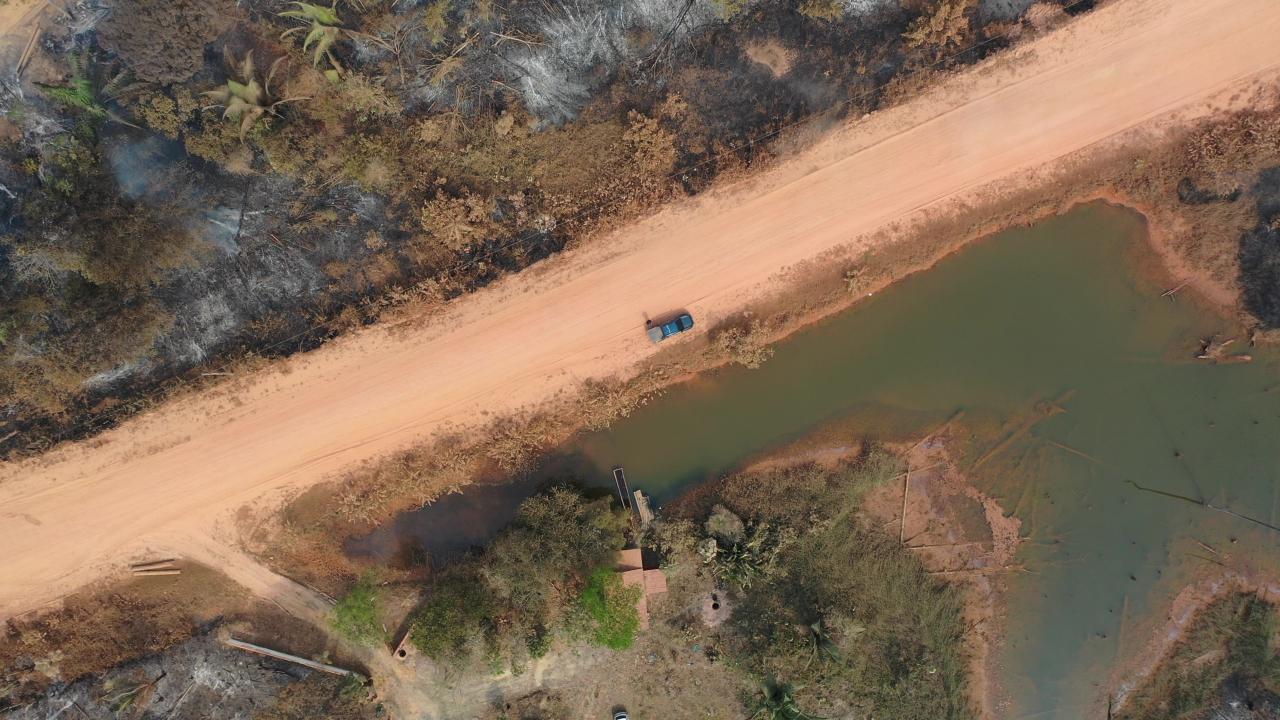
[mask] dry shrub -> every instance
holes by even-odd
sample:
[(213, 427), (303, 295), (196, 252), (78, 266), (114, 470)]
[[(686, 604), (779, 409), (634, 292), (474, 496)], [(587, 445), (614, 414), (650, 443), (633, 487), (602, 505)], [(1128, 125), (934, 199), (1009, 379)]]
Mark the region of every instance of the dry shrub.
[(929, 47), (941, 49), (951, 45), (960, 45), (970, 34), (970, 24), (969, 13), (977, 5), (977, 0), (939, 0), (935, 6), (912, 22), (903, 36), (909, 46), (914, 48)]
[(1037, 32), (1043, 32), (1058, 26), (1069, 18), (1068, 14), (1059, 6), (1046, 1), (1034, 3), (1024, 14), (1024, 21)]
[(581, 412), (580, 418), (583, 426), (592, 431), (604, 430), (611, 426), (614, 421), (626, 418), (643, 404), (644, 400), (641, 393), (622, 383), (593, 380), (589, 380), (584, 385), (580, 398)]
[(427, 34), (427, 40), (430, 45), (436, 46), (444, 42), (448, 25), (448, 16), (453, 8), (452, 0), (433, 0), (426, 8), (422, 20), (422, 24)]
[(421, 226), (431, 240), (455, 252), (463, 251), (476, 242), (483, 240), (485, 234), (493, 232), (498, 226), (492, 220), (494, 204), (493, 200), (469, 193), (462, 197), (453, 197), (442, 192), (424, 205), (420, 214)]
[(563, 432), (559, 423), (546, 413), (522, 418), (511, 418), (498, 421), (489, 432), (490, 438), (484, 445), (484, 454), (505, 471), (514, 474), (525, 472), (531, 468), (534, 460), (540, 452), (560, 438)]
[(349, 681), (316, 673), (299, 681), (291, 682), (282, 689), (273, 704), (254, 715), (254, 720), (300, 720), (323, 717), (327, 720), (370, 720), (382, 716), (374, 704), (361, 702), (366, 690), (362, 688), (350, 689)]
[(844, 8), (840, 0), (801, 0), (798, 11), (803, 15), (817, 19), (833, 21), (843, 17)]
[(648, 117), (632, 110), (629, 114), (629, 126), (622, 138), (630, 149), (637, 169), (645, 175), (655, 178), (661, 178), (670, 174), (674, 169), (677, 157), (674, 134), (663, 128), (658, 119)]
[(171, 139), (177, 139), (182, 127), (190, 115), (184, 117), (180, 112), (177, 102), (172, 98), (158, 91), (144, 91), (131, 101), (131, 112), (148, 127)]
[(474, 449), (455, 436), (431, 445), (412, 449), (380, 462), (348, 478), (338, 492), (334, 503), (338, 516), (346, 520), (361, 523), (376, 521), (395, 511), (408, 507), (421, 507), (443, 494), (455, 491), (469, 481), (477, 466), (477, 458)]
[(54, 682), (68, 682), (162, 651), (195, 635), (209, 618), (242, 613), (247, 607), (244, 590), (213, 570), (186, 562), (182, 575), (157, 583), (153, 577), (88, 588), (66, 597), (57, 609), (0, 623), (0, 692), (0, 707), (10, 701), (21, 704)]
[(92, 312), (75, 319), (70, 327), (62, 328), (60, 333), (49, 333), (47, 328), (30, 328), (34, 333), (32, 337), (17, 337), (0, 345), (0, 395), (12, 402), (50, 414), (63, 413), (72, 402), (84, 392), (86, 382), (90, 377), (147, 356), (154, 341), (171, 327), (173, 317), (157, 303), (149, 301), (130, 302), (111, 314)]
[(396, 97), (387, 92), (383, 86), (358, 73), (350, 73), (337, 88), (337, 103), (343, 111), (353, 114), (356, 119), (362, 122), (369, 122), (388, 119), (403, 112), (403, 108)]
[(718, 331), (712, 338), (712, 345), (715, 353), (749, 369), (757, 369), (772, 356), (773, 352), (767, 341), (768, 331), (760, 320), (756, 319), (749, 322), (730, 326)]

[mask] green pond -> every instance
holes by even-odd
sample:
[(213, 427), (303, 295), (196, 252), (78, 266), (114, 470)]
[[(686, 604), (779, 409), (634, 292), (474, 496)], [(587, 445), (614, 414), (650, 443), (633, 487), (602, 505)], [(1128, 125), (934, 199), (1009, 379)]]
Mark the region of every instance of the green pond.
[[(1125, 632), (1132, 634), (1186, 562), (1182, 547), (1191, 538), (1215, 546), (1273, 548), (1280, 533), (1173, 498), (1138, 490), (1129, 482), (1197, 498), (1274, 524), (1280, 475), (1280, 364), (1275, 354), (1258, 356), (1253, 363), (1214, 365), (1193, 360), (1199, 340), (1231, 326), (1183, 295), (1161, 298), (1162, 282), (1137, 266), (1149, 253), (1140, 216), (1120, 208), (1092, 204), (1028, 229), (1009, 231), (986, 239), (847, 311), (792, 336), (760, 370), (725, 368), (673, 389), (609, 431), (583, 436), (541, 474), (571, 473), (608, 486), (610, 467), (624, 465), (631, 484), (662, 500), (820, 428), (840, 424), (871, 437), (899, 438), (922, 435), (962, 408), (973, 438), (989, 437), (988, 447), (1033, 412), (1037, 401), (1063, 397), (1067, 412), (1048, 418), (969, 477), (1021, 519), (1028, 540), (1019, 551), (1025, 572), (1007, 574), (1007, 615), (996, 675), (1014, 705), (1004, 717), (1079, 718), (1101, 698)], [(538, 484), (536, 477), (517, 485), (450, 497), (348, 546), (356, 554), (382, 554), (390, 535), (415, 535), (426, 545), (451, 533), (449, 516), (478, 503), (493, 522), (505, 522), (510, 512), (491, 513), (495, 504), (510, 507)]]

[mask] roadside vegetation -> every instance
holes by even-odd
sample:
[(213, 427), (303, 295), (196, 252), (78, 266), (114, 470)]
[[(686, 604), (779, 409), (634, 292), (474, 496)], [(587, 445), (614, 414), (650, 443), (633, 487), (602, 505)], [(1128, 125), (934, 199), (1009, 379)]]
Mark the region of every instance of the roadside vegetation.
[(335, 606), (333, 624), (336, 631), (346, 639), (355, 643), (366, 645), (374, 645), (387, 642), (388, 638), (378, 615), (378, 591), (374, 575), (367, 572)]
[(1185, 720), (1214, 717), (1273, 717), (1280, 713), (1280, 648), (1277, 644), (1278, 617), (1276, 606), (1253, 593), (1233, 592), (1215, 600), (1202, 609), (1192, 621), (1185, 634), (1161, 662), (1154, 674), (1130, 693), (1115, 720)]
[(633, 643), (638, 624), (634, 594), (622, 588), (614, 570), (616, 552), (624, 546), (625, 517), (611, 509), (608, 499), (590, 500), (571, 488), (558, 487), (523, 502), (512, 525), (502, 531), (486, 548), (450, 565), (432, 580), (425, 603), (413, 619), (410, 635), (415, 648), (454, 674), (522, 672), (531, 661), (545, 656), (558, 638), (584, 640), (615, 649), (624, 649)]
[[(0, 92), (0, 203), (11, 218), (0, 247), (0, 452), (38, 452), (49, 439), (89, 433), (142, 406), (163, 381), (173, 390), (228, 357), (283, 354), (310, 347), (409, 302), (428, 308), (499, 278), (671, 197), (702, 192), (718, 175), (741, 172), (770, 158), (768, 139), (790, 123), (821, 113), (858, 115), (911, 92), (905, 82), (983, 56), (1062, 17), (1041, 11), (1033, 22), (966, 3), (923, 3), (867, 10), (853, 3), (768, 1), (653, 5), (613, 3), (589, 12), (524, 1), (502, 6), (478, 0), (441, 0), (429, 3), (109, 0), (100, 13), (72, 8), (73, 20), (42, 32), (23, 74)], [(768, 357), (734, 332), (726, 336), (746, 365)], [(765, 44), (779, 49), (771, 61), (753, 50)]]

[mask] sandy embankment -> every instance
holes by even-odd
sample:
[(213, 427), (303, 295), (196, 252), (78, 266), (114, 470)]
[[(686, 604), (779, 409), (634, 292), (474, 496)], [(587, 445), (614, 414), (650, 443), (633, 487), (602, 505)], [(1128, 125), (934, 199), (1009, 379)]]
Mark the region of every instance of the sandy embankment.
[(314, 353), (291, 358), (272, 370), (147, 413), (103, 435), (0, 470), (0, 617), (27, 610), (92, 580), (146, 547), (181, 549), (191, 536), (207, 535), (245, 503), (312, 484), (359, 463), (428, 439), (435, 432), (478, 422), (573, 391), (583, 379), (626, 374), (655, 352), (640, 330), (644, 318), (687, 307), (705, 327), (779, 288), (779, 272), (838, 248), (866, 249), (901, 238), (903, 229), (927, 214), (954, 210), (983, 198), (993, 183), (1012, 183), (1069, 155), (1154, 123), (1185, 124), (1202, 117), (1240, 88), (1273, 77), (1280, 60), (1280, 5), (1270, 0), (1122, 0), (954, 78), (915, 100), (834, 132), (796, 158), (745, 181), (672, 206), (583, 249), (550, 260), (451, 305), (433, 324), (396, 331), (380, 326), (353, 333)]

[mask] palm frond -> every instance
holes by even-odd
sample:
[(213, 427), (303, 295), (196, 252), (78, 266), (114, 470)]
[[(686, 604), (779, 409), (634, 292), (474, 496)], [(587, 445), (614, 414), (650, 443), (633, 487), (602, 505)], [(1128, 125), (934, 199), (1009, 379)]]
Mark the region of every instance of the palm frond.
[(318, 23), (313, 23), (312, 29), (303, 42), (303, 51), (306, 52), (314, 42), (315, 46), (313, 60), (313, 65), (318, 65), (336, 42), (338, 33), (338, 28), (327, 27)]
[(149, 86), (148, 82), (128, 82), (131, 78), (129, 71), (123, 70), (112, 77), (102, 86), (101, 95), (108, 100), (118, 102), (128, 99)]
[(287, 58), (283, 56), (273, 62), (269, 69), (264, 82), (264, 91), (268, 98), (271, 94), (271, 84), (279, 68)]
[(240, 66), (240, 78), (247, 83), (253, 80), (255, 73), (252, 50), (249, 50), (246, 54), (244, 59)]
[(342, 22), (334, 7), (327, 8), (309, 3), (295, 1), (291, 3), (299, 9), (280, 12), (280, 16), (309, 21), (329, 26), (338, 26)]

